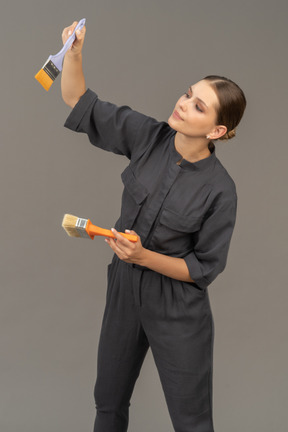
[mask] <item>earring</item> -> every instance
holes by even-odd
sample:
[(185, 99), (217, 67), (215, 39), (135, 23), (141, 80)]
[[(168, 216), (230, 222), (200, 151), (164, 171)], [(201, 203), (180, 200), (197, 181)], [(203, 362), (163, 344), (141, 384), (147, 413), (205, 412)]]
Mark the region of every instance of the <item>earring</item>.
[(210, 139), (210, 136), (208, 135), (205, 137), (208, 139)]

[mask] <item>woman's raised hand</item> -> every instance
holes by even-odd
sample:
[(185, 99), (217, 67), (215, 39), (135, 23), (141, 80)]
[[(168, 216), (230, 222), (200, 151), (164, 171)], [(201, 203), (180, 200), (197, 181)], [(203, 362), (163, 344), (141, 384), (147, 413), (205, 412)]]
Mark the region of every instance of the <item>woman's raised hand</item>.
[[(77, 30), (75, 36), (76, 34), (76, 37), (72, 45), (66, 54), (71, 55), (76, 55), (76, 56), (82, 52), (82, 49), (85, 37), (86, 31), (86, 27), (84, 26), (81, 30)], [(64, 28), (63, 32), (62, 33), (62, 37), (63, 45), (71, 35), (78, 23), (77, 21), (74, 21), (73, 24), (68, 27)]]

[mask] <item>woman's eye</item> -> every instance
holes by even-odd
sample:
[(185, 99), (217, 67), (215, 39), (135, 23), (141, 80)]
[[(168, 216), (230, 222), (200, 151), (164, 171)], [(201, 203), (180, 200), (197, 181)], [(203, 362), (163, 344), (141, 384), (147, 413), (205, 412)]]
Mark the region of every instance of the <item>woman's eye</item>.
[(190, 98), (190, 96), (186, 91), (185, 96), (188, 98)]
[(203, 113), (203, 110), (199, 107), (200, 106), (196, 104), (196, 108), (198, 111)]

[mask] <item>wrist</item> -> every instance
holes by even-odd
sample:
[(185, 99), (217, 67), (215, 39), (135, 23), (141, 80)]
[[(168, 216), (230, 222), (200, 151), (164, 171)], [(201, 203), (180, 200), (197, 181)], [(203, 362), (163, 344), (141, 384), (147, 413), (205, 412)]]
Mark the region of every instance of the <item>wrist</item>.
[(149, 255), (150, 251), (148, 249), (144, 248), (142, 248), (142, 250), (141, 255), (140, 255), (138, 264), (144, 267), (148, 267), (149, 261)]
[(82, 51), (78, 51), (71, 49), (70, 49), (66, 52), (65, 57), (67, 59), (69, 59), (69, 61), (77, 62), (78, 63), (82, 63)]

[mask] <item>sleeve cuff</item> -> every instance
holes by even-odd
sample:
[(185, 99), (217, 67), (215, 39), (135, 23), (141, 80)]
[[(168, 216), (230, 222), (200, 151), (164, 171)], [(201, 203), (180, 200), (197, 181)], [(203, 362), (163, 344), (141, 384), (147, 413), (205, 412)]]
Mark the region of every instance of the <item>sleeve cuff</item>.
[(77, 103), (72, 110), (70, 114), (66, 120), (63, 126), (74, 131), (77, 131), (78, 127), (80, 124), (86, 112), (93, 103), (97, 100), (98, 96), (98, 95), (89, 89), (86, 90), (86, 91), (81, 97)]
[(196, 258), (195, 253), (192, 252), (184, 258), (185, 261), (188, 268), (189, 272), (191, 278), (198, 287), (202, 289), (206, 289), (209, 286), (210, 282), (203, 276), (198, 259)]

